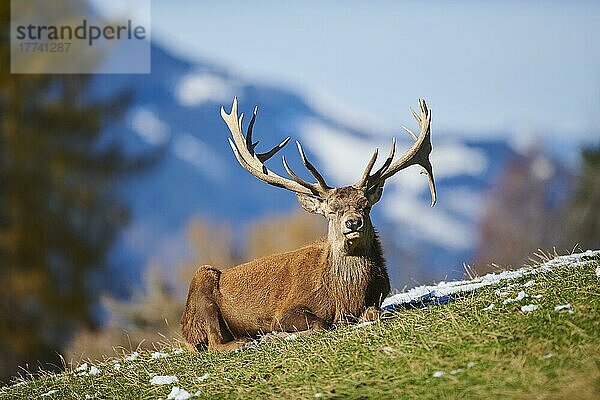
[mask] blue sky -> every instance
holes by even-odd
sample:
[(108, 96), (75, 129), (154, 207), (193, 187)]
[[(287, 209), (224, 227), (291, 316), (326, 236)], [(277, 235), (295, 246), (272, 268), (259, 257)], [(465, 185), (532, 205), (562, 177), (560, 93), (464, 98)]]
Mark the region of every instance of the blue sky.
[[(408, 120), (407, 108), (420, 97), (427, 99), (433, 111), (436, 128), (465, 135), (506, 134), (555, 138), (594, 143), (600, 136), (600, 1), (553, 2), (450, 2), (432, 1), (326, 2), (309, 0), (290, 4), (279, 1), (212, 2), (177, 0), (153, 0), (152, 5), (152, 36), (173, 52), (191, 59), (216, 62), (247, 80), (285, 86), (312, 98), (325, 108), (335, 105), (370, 126), (390, 131)], [(101, 8), (115, 14), (126, 8), (135, 11), (138, 0), (94, 0)]]

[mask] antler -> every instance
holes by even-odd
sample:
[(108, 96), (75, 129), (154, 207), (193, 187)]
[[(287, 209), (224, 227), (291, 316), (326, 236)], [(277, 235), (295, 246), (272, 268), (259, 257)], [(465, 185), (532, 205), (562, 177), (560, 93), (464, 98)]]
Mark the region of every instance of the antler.
[(412, 165), (418, 164), (424, 168), (428, 176), (430, 190), (432, 199), (431, 206), (433, 207), (436, 202), (436, 190), (432, 167), (429, 157), (432, 149), (430, 135), (431, 113), (423, 99), (419, 99), (420, 113), (420, 117), (415, 111), (411, 109), (412, 114), (417, 121), (421, 130), (419, 136), (415, 135), (411, 130), (403, 126), (403, 129), (413, 138), (414, 142), (410, 149), (399, 159), (393, 163), (392, 162), (395, 152), (395, 138), (393, 139), (391, 149), (388, 157), (380, 169), (371, 175), (371, 171), (376, 160), (378, 151), (376, 149), (367, 166), (361, 178), (355, 185), (358, 187), (366, 187), (370, 189), (379, 186), (383, 185), (384, 181), (396, 173)]
[(318, 183), (310, 183), (300, 178), (291, 170), (284, 157), (282, 159), (284, 167), (293, 180), (282, 177), (267, 168), (264, 163), (285, 146), (289, 142), (290, 137), (285, 138), (281, 143), (265, 153), (256, 153), (255, 149), (259, 142), (252, 143), (252, 133), (257, 114), (258, 107), (255, 107), (245, 138), (242, 131), (243, 112), (238, 119), (238, 100), (236, 96), (233, 101), (231, 112), (227, 114), (221, 106), (221, 115), (232, 135), (233, 140), (228, 138), (229, 143), (240, 165), (254, 176), (266, 183), (298, 193), (313, 195), (321, 197), (325, 197), (332, 188), (327, 185), (323, 177), (308, 160), (299, 142), (296, 142), (303, 164), (316, 179)]

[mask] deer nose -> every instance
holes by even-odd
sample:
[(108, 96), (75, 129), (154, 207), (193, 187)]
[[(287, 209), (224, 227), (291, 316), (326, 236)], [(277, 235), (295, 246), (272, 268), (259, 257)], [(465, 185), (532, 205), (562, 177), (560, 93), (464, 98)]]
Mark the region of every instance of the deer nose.
[(360, 230), (363, 226), (363, 221), (361, 217), (356, 217), (354, 218), (350, 218), (345, 221), (345, 225), (348, 229), (352, 231), (356, 231)]

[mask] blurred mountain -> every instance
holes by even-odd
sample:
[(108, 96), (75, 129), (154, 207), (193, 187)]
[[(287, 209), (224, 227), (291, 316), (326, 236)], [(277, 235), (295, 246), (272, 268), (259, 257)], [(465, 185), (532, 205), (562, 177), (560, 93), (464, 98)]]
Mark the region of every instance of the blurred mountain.
[[(260, 107), (253, 135), (260, 140), (259, 150), (269, 148), (288, 135), (303, 142), (309, 156), (333, 185), (348, 185), (357, 180), (374, 148), (378, 147), (386, 155), (393, 135), (399, 139), (398, 153), (408, 148), (412, 142), (399, 126), (416, 127), (407, 106), (416, 106), (416, 99), (400, 99), (397, 107), (403, 111), (394, 116), (398, 129), (386, 133), (352, 121), (336, 102), (304, 97), (284, 88), (249, 82), (223, 68), (207, 62), (193, 63), (177, 57), (155, 44), (152, 48), (152, 73), (148, 75), (97, 75), (94, 84), (95, 95), (104, 96), (124, 88), (134, 90), (134, 101), (124, 121), (107, 128), (108, 137), (120, 137), (132, 153), (162, 146), (166, 149), (163, 161), (150, 172), (122, 188), (122, 195), (131, 203), (133, 218), (113, 252), (113, 262), (123, 280), (122, 286), (136, 281), (141, 269), (152, 261), (168, 269), (190, 255), (185, 235), (186, 224), (194, 214), (229, 223), (241, 243), (247, 223), (268, 215), (284, 213), (298, 206), (292, 193), (261, 183), (239, 166), (227, 144), (228, 131), (218, 112), (223, 104), (229, 112), (233, 96), (239, 96), (240, 112), (250, 115), (255, 104)], [(384, 244), (394, 287), (401, 288), (414, 282), (463, 276), (462, 264), (472, 259), (477, 245), (477, 226), (480, 218), (484, 193), (493, 185), (506, 163), (516, 152), (509, 142), (465, 140), (436, 130), (434, 118), (432, 135), (433, 147), (432, 160), (438, 188), (438, 204), (431, 209), (426, 177), (415, 167), (402, 172), (387, 182), (381, 204), (374, 208), (373, 219)], [(290, 145), (283, 151), (296, 173), (305, 174), (294, 146)], [(285, 173), (276, 156), (269, 163), (271, 169)], [(115, 51), (110, 62), (125, 60), (128, 55)]]

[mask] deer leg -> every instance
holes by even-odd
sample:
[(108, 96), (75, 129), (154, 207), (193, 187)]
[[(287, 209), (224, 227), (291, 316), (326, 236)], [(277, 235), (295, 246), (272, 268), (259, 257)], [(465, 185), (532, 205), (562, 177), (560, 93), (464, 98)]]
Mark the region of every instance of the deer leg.
[(286, 310), (278, 321), (273, 324), (273, 330), (280, 330), (286, 332), (293, 332), (310, 333), (318, 330), (327, 329), (331, 326), (328, 322), (312, 313), (307, 307), (299, 306)]
[(379, 309), (373, 306), (370, 306), (363, 312), (358, 321), (358, 323), (368, 322), (373, 321), (380, 319), (380, 315), (381, 313)]
[(196, 351), (198, 346), (207, 345), (209, 350), (224, 351), (234, 350), (244, 345), (245, 341), (235, 341), (221, 314), (217, 300), (217, 295), (219, 288), (220, 271), (209, 266), (201, 266), (194, 275), (191, 282), (181, 322), (183, 335), (191, 351)]

